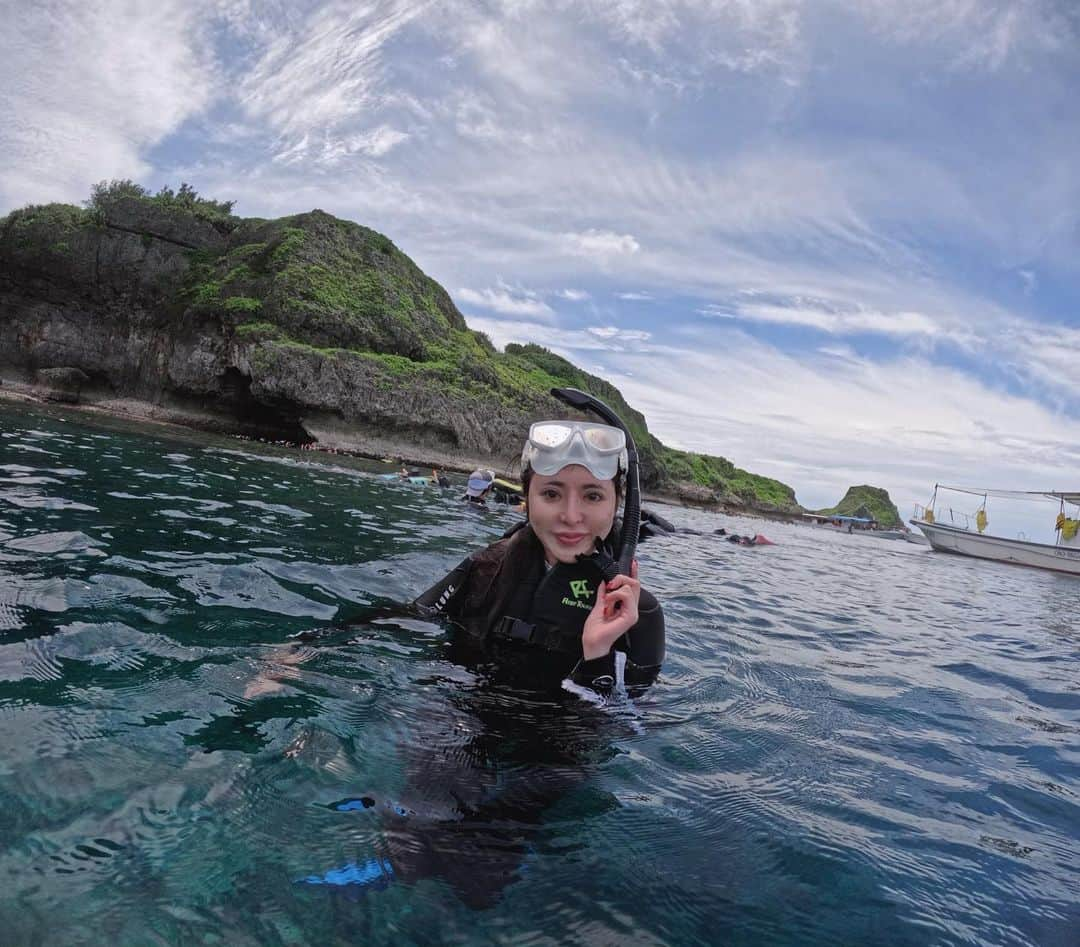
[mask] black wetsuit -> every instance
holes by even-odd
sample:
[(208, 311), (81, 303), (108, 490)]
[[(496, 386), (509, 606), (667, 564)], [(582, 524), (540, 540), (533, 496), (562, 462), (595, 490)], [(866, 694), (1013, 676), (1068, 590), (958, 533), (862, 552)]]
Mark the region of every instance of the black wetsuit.
[[(393, 804), (370, 797), (347, 801), (350, 809), (373, 807), (379, 814), (382, 828), (377, 851), (385, 878), (410, 885), (428, 877), (445, 880), (467, 905), (479, 910), (494, 905), (507, 885), (519, 878), (528, 852), (541, 842), (544, 812), (588, 783), (600, 763), (616, 754), (609, 742), (622, 723), (590, 702), (570, 698), (561, 688), (565, 678), (602, 693), (615, 681), (615, 655), (583, 661), (580, 633), (603, 575), (595, 561), (546, 568), (542, 546), (528, 525), (470, 556), (415, 601), (415, 609), (429, 617), (446, 617), (457, 625), (449, 658), (479, 672), (467, 687), (420, 689), (409, 739), (403, 744), (403, 792)], [(641, 591), (638, 623), (615, 646), (627, 654), (623, 680), (632, 692), (654, 681), (664, 657), (664, 616), (653, 595)], [(362, 850), (359, 862), (371, 854)]]
[(461, 643), (482, 653), (503, 672), (527, 679), (532, 686), (558, 686), (566, 679), (603, 693), (615, 683), (615, 650), (627, 653), (623, 679), (630, 690), (644, 689), (655, 680), (664, 656), (664, 618), (659, 602), (646, 590), (641, 591), (638, 622), (605, 656), (584, 661), (580, 634), (602, 578), (599, 565), (590, 560), (571, 565), (557, 564), (549, 569), (545, 564), (543, 547), (527, 524), (509, 536), (466, 558), (450, 573), (416, 599), (414, 604), (424, 615), (449, 617), (459, 628)]

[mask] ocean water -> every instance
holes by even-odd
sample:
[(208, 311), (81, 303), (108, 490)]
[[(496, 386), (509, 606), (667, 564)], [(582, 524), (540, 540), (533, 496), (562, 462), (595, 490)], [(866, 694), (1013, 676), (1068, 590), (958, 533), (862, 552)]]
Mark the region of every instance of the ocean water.
[[(456, 657), (439, 625), (407, 619), (365, 620), (371, 606), (407, 600), (514, 521), (510, 510), (464, 510), (456, 494), (379, 480), (382, 465), (0, 403), (0, 928), (4, 944), (999, 944), (1076, 945), (1080, 930), (1080, 579), (939, 555), (910, 544), (664, 508), (679, 526), (767, 533), (776, 546), (742, 549), (713, 536), (663, 536), (640, 547), (641, 578), (664, 602), (670, 644), (662, 678), (646, 695), (594, 704), (572, 695), (517, 692)], [(362, 877), (367, 884), (305, 883)]]

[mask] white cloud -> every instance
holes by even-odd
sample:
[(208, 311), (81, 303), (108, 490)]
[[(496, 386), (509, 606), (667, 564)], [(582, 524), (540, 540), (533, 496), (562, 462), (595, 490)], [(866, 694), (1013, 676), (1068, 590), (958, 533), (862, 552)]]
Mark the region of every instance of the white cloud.
[(644, 67), (636, 66), (625, 57), (618, 60), (619, 67), (635, 80), (635, 82), (663, 90), (669, 90), (680, 95), (686, 91), (689, 84), (687, 80), (676, 75), (658, 72)]
[(1078, 21), (1067, 16), (1062, 7), (1048, 0), (1031, 0), (1022, 4), (1009, 0), (912, 0), (899, 4), (886, 0), (871, 0), (854, 8), (868, 16), (881, 34), (899, 43), (915, 46), (935, 45), (947, 54), (951, 68), (996, 71), (1014, 58), (1042, 55), (1059, 50), (1076, 41)]
[(824, 300), (796, 298), (779, 303), (771, 302), (756, 302), (752, 296), (747, 300), (740, 300), (729, 306), (710, 304), (697, 311), (702, 315), (711, 318), (807, 327), (833, 334), (876, 333), (899, 336), (918, 335), (933, 336), (942, 335), (942, 327), (932, 318), (922, 313), (909, 311), (885, 312), (859, 307), (840, 308), (837, 304)]
[(336, 0), (315, 9), (310, 15), (281, 20), (274, 31), (264, 37), (260, 59), (242, 74), (237, 95), (248, 116), (279, 133), (286, 142), (329, 134), (339, 138), (342, 130), (365, 120), (385, 78), (386, 63), (384, 47), (430, 5), (426, 2), (407, 2), (403, 0), (382, 0), (358, 6), (346, 0)]
[(353, 136), (348, 141), (349, 153), (360, 152), (375, 157), (380, 157), (386, 154), (400, 143), (408, 139), (409, 134), (382, 124), (369, 132)]
[(602, 340), (615, 351), (625, 351), (628, 347), (635, 348), (641, 348), (638, 344), (648, 342), (652, 337), (652, 333), (644, 330), (627, 330), (612, 326), (589, 326), (586, 331), (595, 337)]
[(504, 137), (505, 131), (500, 123), (496, 107), (492, 102), (483, 100), (476, 92), (470, 90), (463, 93), (453, 107), (454, 125), (458, 134), (464, 137), (493, 142), (498, 141)]
[(855, 361), (859, 359), (854, 349), (847, 345), (841, 344), (834, 344), (832, 345), (819, 346), (816, 350), (819, 354), (842, 360)]
[(730, 71), (749, 72), (786, 66), (800, 46), (799, 14), (802, 0), (759, 0), (749, 3), (736, 0), (594, 0), (573, 0), (572, 9), (585, 11), (608, 28), (615, 38), (626, 41), (630, 47), (641, 46), (655, 55), (651, 58), (672, 62), (691, 58), (688, 53), (702, 54), (707, 63)]
[(315, 139), (308, 134), (288, 145), (272, 158), (275, 162), (286, 165), (314, 165), (322, 167), (334, 167), (351, 158), (359, 157), (376, 158), (384, 156), (400, 143), (408, 139), (409, 135), (385, 124), (373, 129), (339, 138), (327, 134)]
[(584, 330), (570, 330), (553, 325), (519, 320), (503, 320), (472, 316), (468, 320), (470, 327), (484, 332), (498, 348), (502, 348), (509, 343), (527, 344), (532, 343), (541, 345), (582, 365), (580, 353), (575, 360), (575, 353), (622, 352), (646, 352), (655, 350), (650, 333), (636, 330), (621, 330), (615, 327), (591, 327)]
[(563, 247), (567, 253), (588, 258), (604, 263), (615, 257), (637, 254), (641, 248), (635, 237), (629, 234), (620, 234), (607, 230), (589, 229), (583, 232), (562, 233)]
[(7, 5), (0, 43), (0, 147), (4, 160), (0, 169), (0, 208), (53, 200), (76, 201), (88, 197), (91, 183), (108, 178), (142, 178), (150, 171), (145, 152), (207, 106), (214, 92), (215, 69), (205, 56), (201, 5), (165, 0), (159, 3), (126, 5), (70, 2)]
[(644, 292), (621, 292), (616, 294), (619, 299), (626, 301), (650, 301), (654, 298), (651, 294)]
[(534, 292), (518, 287), (512, 287), (500, 282), (497, 287), (490, 287), (479, 290), (464, 288), (459, 289), (458, 294), (459, 299), (468, 304), (480, 306), (503, 314), (515, 316), (548, 317), (554, 316), (553, 310)]
[(1058, 325), (1038, 325), (1018, 321), (1005, 328), (992, 339), (995, 362), (1011, 369), (1015, 376), (1038, 385), (1058, 401), (1061, 409), (1080, 407), (1080, 378), (1075, 368), (1080, 362), (1080, 328)]
[(556, 7), (535, 3), (506, 3), (493, 13), (484, 5), (466, 2), (447, 5), (437, 28), (446, 36), (453, 37), (463, 60), (467, 60), (478, 77), (486, 84), (508, 98), (528, 103), (543, 114), (577, 98), (583, 88), (588, 88), (604, 71), (605, 52), (592, 41), (575, 10), (567, 15)]
[(590, 298), (590, 294), (583, 290), (568, 288), (558, 292), (557, 295), (572, 302), (577, 302), (584, 301)]

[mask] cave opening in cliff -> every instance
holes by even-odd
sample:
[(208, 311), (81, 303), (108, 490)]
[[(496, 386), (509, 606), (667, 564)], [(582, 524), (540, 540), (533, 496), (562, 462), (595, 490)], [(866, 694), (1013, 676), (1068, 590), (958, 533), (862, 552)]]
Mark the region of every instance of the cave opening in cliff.
[(258, 400), (251, 394), (251, 377), (231, 365), (219, 378), (223, 399), (231, 405), (236, 418), (251, 435), (267, 440), (298, 446), (308, 445), (316, 441), (303, 426), (296, 406), (289, 403), (269, 404)]

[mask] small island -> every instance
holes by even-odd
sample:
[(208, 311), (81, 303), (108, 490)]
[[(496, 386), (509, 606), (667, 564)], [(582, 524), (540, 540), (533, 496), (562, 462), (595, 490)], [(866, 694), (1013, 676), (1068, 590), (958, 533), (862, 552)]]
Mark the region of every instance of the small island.
[(872, 522), (877, 528), (886, 529), (902, 528), (903, 522), (898, 510), (885, 489), (866, 485), (850, 486), (844, 496), (836, 506), (829, 508), (813, 511), (813, 515), (819, 517), (841, 517)]

